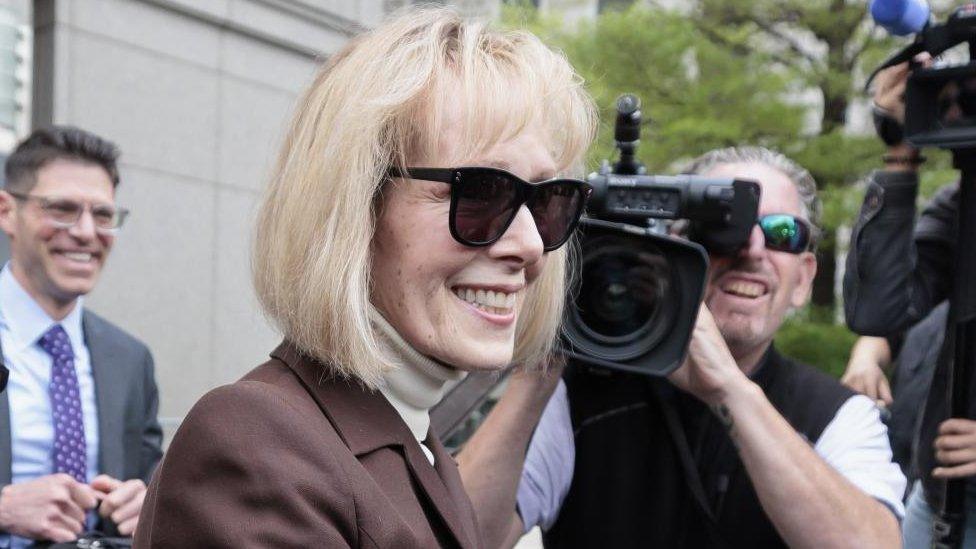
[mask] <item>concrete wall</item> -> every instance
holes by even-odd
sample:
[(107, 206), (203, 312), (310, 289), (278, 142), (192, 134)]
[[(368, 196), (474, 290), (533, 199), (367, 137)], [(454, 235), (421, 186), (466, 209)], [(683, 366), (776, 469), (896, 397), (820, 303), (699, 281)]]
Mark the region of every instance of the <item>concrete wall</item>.
[(260, 315), (249, 281), (249, 245), (256, 203), (296, 97), (321, 61), (359, 29), (377, 23), (387, 6), (380, 0), (297, 1), (282, 0), (40, 0), (34, 6), (35, 52), (33, 124), (65, 123), (78, 125), (114, 140), (123, 150), (118, 202), (132, 210), (97, 289), (88, 299), (88, 305), (143, 339), (154, 351), (162, 399), (161, 414), (170, 430), (207, 389), (235, 379), (264, 360), (279, 338)]

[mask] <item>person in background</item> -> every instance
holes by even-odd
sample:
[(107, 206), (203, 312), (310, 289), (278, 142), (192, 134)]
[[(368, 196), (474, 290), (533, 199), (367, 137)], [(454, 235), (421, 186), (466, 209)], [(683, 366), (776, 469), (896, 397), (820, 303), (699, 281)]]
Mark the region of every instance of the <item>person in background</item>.
[[(851, 330), (864, 335), (887, 336), (904, 331), (924, 318), (941, 302), (950, 298), (955, 271), (960, 185), (955, 183), (940, 187), (915, 220), (920, 167), (926, 158), (904, 138), (902, 127), (905, 115), (904, 95), (911, 69), (908, 62), (880, 71), (875, 80), (874, 109), (879, 136), (889, 148), (883, 157), (884, 167), (871, 173), (859, 217), (853, 228), (844, 281), (845, 314)], [(976, 422), (976, 375), (968, 389), (970, 410), (961, 417), (950, 418), (950, 403), (946, 395), (951, 372), (951, 346), (943, 344), (931, 378), (931, 383), (919, 423), (917, 441), (913, 448), (914, 472), (919, 479), (912, 487), (903, 528), (906, 548), (931, 546), (934, 510), (942, 507), (947, 479), (966, 479), (964, 547), (976, 547)], [(925, 68), (932, 63), (926, 53), (914, 60)]]
[[(822, 372), (781, 355), (772, 342), (788, 312), (807, 303), (816, 266), (814, 250), (818, 209), (815, 183), (808, 172), (779, 153), (762, 148), (742, 147), (710, 151), (693, 162), (688, 172), (708, 176), (755, 180), (762, 188), (758, 222), (742, 250), (727, 256), (712, 256), (708, 282), (686, 363), (666, 380), (594, 368), (578, 363), (568, 364), (564, 389), (558, 388), (543, 413), (528, 450), (517, 495), (493, 506), (515, 532), (542, 525), (546, 547), (645, 546), (676, 547), (898, 547), (905, 480), (892, 458), (885, 429), (873, 401), (846, 388)], [(508, 451), (487, 442), (496, 432), (487, 419), (480, 436), (482, 474), (515, 475)], [(511, 415), (505, 394), (497, 407)]]
[(142, 342), (84, 307), (84, 296), (94, 289), (128, 211), (116, 205), (115, 194), (119, 182), (117, 146), (98, 136), (78, 128), (59, 126), (35, 131), (15, 148), (5, 165), (6, 184), (0, 194), (0, 226), (9, 239), (11, 257), (0, 273), (0, 360), (10, 369), (7, 392), (0, 393), (0, 533), (0, 547), (22, 548), (37, 541), (71, 541), (87, 529), (130, 536), (135, 531), (148, 480), (161, 456), (162, 431), (157, 420), (158, 398), (152, 355)]

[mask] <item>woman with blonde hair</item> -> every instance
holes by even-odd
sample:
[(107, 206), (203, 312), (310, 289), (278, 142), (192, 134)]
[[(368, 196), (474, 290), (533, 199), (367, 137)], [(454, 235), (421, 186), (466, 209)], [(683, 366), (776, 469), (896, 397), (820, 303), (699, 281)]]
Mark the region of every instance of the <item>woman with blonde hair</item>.
[(234, 384), (211, 391), (195, 405), (176, 434), (149, 488), (135, 541), (140, 547), (480, 547), (482, 537), (454, 461), (429, 429), (428, 409), (440, 399), (447, 384), (468, 372), (498, 370), (510, 364), (539, 364), (551, 349), (561, 317), (567, 274), (566, 244), (578, 222), (591, 188), (566, 174), (578, 170), (596, 125), (593, 105), (567, 61), (525, 32), (502, 33), (462, 19), (446, 8), (405, 11), (355, 39), (327, 63), (302, 98), (287, 135), (260, 212), (254, 246), (253, 275), (259, 302), (286, 338), (266, 362)]

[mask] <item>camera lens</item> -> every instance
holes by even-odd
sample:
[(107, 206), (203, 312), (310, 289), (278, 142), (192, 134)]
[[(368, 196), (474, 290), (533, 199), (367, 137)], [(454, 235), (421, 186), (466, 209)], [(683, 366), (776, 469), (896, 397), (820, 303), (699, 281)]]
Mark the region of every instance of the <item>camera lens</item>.
[(673, 309), (672, 297), (675, 289), (669, 261), (652, 245), (635, 246), (631, 243), (613, 239), (600, 239), (590, 242), (584, 251), (580, 286), (573, 320), (575, 325), (594, 343), (616, 349), (624, 354), (637, 356), (654, 346), (669, 326), (668, 311)]
[(566, 315), (560, 340), (561, 350), (571, 359), (586, 366), (662, 377), (679, 367), (685, 355), (704, 290), (708, 262), (705, 248), (682, 239), (656, 233), (646, 228), (596, 219), (583, 218), (580, 245), (580, 275), (576, 279), (579, 283), (567, 297)]
[[(580, 315), (585, 325), (598, 334), (610, 338), (618, 338), (634, 333), (647, 324), (667, 282), (654, 275), (653, 270), (644, 266), (635, 253), (611, 254), (599, 252), (584, 264), (581, 290)], [(640, 280), (642, 273), (650, 275), (647, 280)]]

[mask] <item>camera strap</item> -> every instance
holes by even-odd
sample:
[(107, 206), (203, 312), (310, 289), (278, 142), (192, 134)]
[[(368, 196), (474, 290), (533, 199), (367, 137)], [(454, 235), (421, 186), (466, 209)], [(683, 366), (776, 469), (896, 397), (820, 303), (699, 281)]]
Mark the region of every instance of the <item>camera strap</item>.
[(650, 383), (651, 388), (661, 405), (661, 411), (681, 464), (685, 481), (699, 507), (708, 519), (712, 526), (711, 531), (713, 540), (718, 547), (727, 547), (728, 543), (720, 537), (717, 519), (708, 501), (698, 468), (685, 432), (675, 407), (673, 389), (665, 386), (661, 383)]
[(863, 88), (866, 93), (870, 93), (871, 84), (878, 73), (887, 68), (906, 62), (912, 61), (915, 56), (927, 50), (924, 43), (919, 41), (915, 41), (897, 52), (887, 59), (878, 67), (872, 71), (866, 80)]

